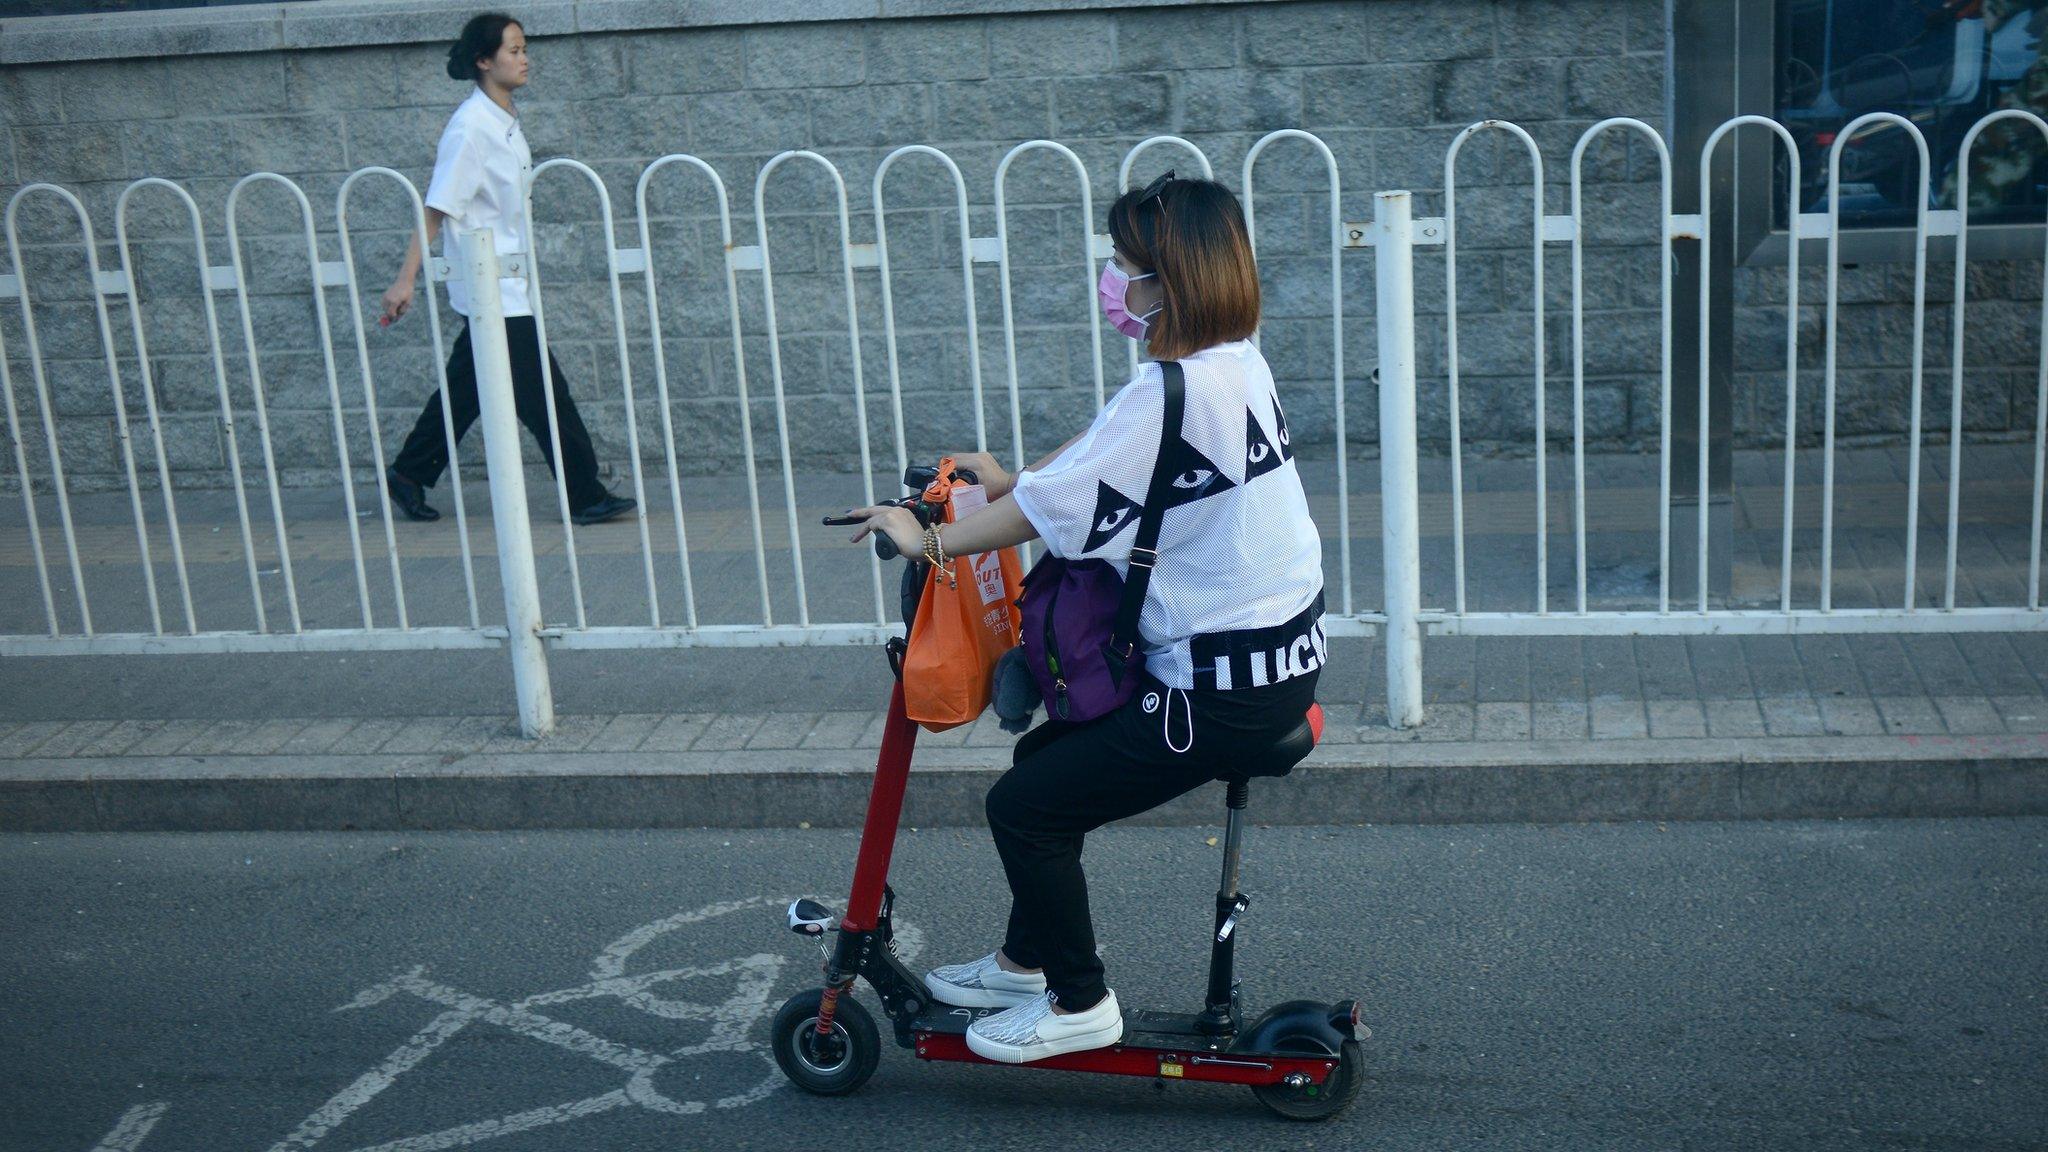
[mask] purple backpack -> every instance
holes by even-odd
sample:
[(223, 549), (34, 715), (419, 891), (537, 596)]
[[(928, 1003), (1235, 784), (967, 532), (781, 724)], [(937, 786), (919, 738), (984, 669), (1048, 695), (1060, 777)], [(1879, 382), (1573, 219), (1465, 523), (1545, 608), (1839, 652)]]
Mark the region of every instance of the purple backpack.
[(1066, 560), (1046, 553), (1022, 581), (1020, 641), (1026, 662), (1041, 691), (1050, 718), (1072, 723), (1087, 722), (1114, 711), (1133, 696), (1145, 655), (1137, 650), (1139, 618), (1154, 565), (1169, 478), (1166, 448), (1181, 429), (1185, 406), (1184, 373), (1177, 361), (1161, 363), (1165, 396), (1160, 452), (1155, 460), (1132, 549), (1128, 578), (1119, 575), (1113, 564), (1101, 559)]

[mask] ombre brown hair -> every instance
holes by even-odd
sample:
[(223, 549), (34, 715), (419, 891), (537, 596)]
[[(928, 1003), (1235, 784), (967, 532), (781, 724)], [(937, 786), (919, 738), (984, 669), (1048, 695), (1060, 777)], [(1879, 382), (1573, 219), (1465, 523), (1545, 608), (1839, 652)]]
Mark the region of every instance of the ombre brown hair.
[(1157, 360), (1180, 359), (1217, 344), (1248, 338), (1256, 331), (1260, 317), (1260, 283), (1240, 202), (1225, 186), (1210, 180), (1172, 179), (1156, 191), (1135, 188), (1122, 194), (1108, 212), (1108, 230), (1118, 252), (1142, 271), (1157, 273), (1164, 305), (1147, 329), (1149, 352)]

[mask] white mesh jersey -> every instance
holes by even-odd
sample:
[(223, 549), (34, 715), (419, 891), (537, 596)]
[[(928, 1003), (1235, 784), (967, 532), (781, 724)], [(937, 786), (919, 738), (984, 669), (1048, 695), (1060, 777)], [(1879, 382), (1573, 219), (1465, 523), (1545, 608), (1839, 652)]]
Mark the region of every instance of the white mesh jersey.
[[(1193, 688), (1196, 675), (1188, 641), (1199, 634), (1273, 627), (1291, 621), (1315, 601), (1323, 586), (1320, 537), (1307, 508), (1286, 425), (1269, 367), (1254, 344), (1242, 341), (1213, 346), (1182, 360), (1187, 407), (1178, 443), (1169, 444), (1173, 488), (1162, 521), (1158, 559), (1139, 619), (1148, 672), (1170, 688)], [(1014, 498), (1051, 553), (1066, 559), (1101, 558), (1125, 574), (1160, 437), (1164, 400), (1162, 370), (1148, 362), (1102, 410), (1084, 434), (1044, 467), (1018, 476)]]

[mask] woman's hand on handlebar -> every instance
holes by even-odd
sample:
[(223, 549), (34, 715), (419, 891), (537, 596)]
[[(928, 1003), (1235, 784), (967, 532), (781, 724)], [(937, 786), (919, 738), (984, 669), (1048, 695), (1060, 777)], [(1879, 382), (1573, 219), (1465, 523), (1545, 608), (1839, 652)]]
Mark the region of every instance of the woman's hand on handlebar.
[(912, 558), (920, 556), (923, 550), (923, 530), (916, 516), (906, 508), (894, 505), (879, 505), (848, 511), (845, 516), (865, 521), (859, 531), (851, 537), (851, 542), (858, 543), (879, 532), (887, 537), (899, 553)]
[(1004, 469), (993, 454), (986, 452), (970, 452), (953, 455), (956, 469), (971, 471), (986, 490), (988, 500), (992, 502), (1008, 494), (1014, 488), (1014, 476)]

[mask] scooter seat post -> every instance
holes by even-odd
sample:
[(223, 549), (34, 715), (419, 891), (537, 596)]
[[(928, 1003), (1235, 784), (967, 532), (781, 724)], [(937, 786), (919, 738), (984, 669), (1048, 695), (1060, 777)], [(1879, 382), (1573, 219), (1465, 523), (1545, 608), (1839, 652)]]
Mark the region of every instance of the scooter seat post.
[(1204, 1011), (1198, 1015), (1195, 1026), (1198, 1032), (1222, 1037), (1234, 1033), (1238, 1027), (1234, 969), (1235, 920), (1247, 903), (1238, 890), (1241, 844), (1245, 810), (1248, 805), (1248, 779), (1229, 776), (1226, 780), (1226, 818), (1221, 882), (1217, 896), (1215, 928), (1211, 941), (1211, 963)]
[(1244, 814), (1248, 805), (1248, 781), (1242, 778), (1230, 778), (1227, 782), (1225, 831), (1223, 846), (1223, 870), (1219, 895), (1227, 899), (1237, 894)]

